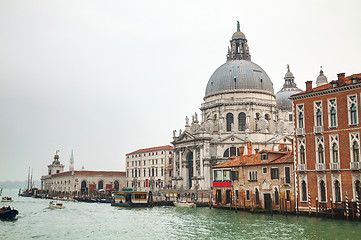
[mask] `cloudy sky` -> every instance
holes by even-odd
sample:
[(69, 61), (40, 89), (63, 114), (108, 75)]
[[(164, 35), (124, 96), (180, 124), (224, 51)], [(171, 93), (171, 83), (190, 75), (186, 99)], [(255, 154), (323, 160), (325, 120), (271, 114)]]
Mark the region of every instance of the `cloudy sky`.
[(225, 62), (229, 41), (236, 28), (236, 20), (240, 21), (241, 30), (247, 37), (253, 62), (259, 65), (267, 72), (274, 84), (275, 93), (281, 89), (288, 63), (299, 87), (304, 90), (304, 81), (315, 80), (322, 64), (325, 74), (329, 80), (335, 79), (337, 73), (344, 72), (348, 75), (361, 72), (361, 4), (360, 0), (330, 1), (176, 1), (106, 1), (0, 0), (0, 180), (25, 180), (29, 166), (34, 170), (34, 178), (38, 179), (47, 173), (47, 165), (51, 163), (56, 150), (60, 150), (60, 161), (68, 167), (71, 150), (74, 149), (75, 168), (79, 170), (83, 166), (89, 170), (125, 170), (125, 154), (141, 148), (170, 144), (173, 129), (184, 128), (185, 116), (198, 112), (203, 99), (206, 85), (214, 70)]

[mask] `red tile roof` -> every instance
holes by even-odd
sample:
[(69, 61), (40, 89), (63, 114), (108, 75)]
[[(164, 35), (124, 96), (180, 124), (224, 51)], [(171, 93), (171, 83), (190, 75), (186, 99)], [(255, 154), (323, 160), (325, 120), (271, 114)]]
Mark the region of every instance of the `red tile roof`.
[(165, 145), (165, 146), (154, 147), (150, 148), (140, 149), (130, 153), (126, 154), (127, 155), (139, 153), (154, 151), (165, 150), (173, 150), (173, 147), (169, 145)]
[[(118, 176), (126, 175), (126, 172), (116, 171), (74, 171), (74, 175), (109, 175), (120, 175)], [(67, 176), (72, 175), (72, 171), (66, 171), (68, 172), (64, 172), (56, 174), (51, 175), (51, 177), (56, 177)]]
[[(293, 155), (291, 151), (286, 152), (276, 151), (262, 150), (262, 151), (256, 154), (233, 157), (232, 158), (232, 159), (224, 163), (215, 166), (212, 168), (222, 168), (233, 167), (244, 166), (261, 165), (280, 164), (289, 163), (293, 163)], [(267, 152), (270, 154), (268, 160), (261, 160), (261, 154)]]
[[(301, 95), (306, 93), (315, 92), (332, 88), (332, 83), (337, 83), (338, 80), (332, 80), (334, 81), (330, 81), (330, 83), (317, 87), (312, 88), (311, 91), (303, 91), (293, 95), (291, 96), (296, 96)], [(345, 85), (351, 84), (351, 79), (354, 78), (361, 78), (361, 73), (357, 73), (359, 74), (355, 74), (345, 77)]]

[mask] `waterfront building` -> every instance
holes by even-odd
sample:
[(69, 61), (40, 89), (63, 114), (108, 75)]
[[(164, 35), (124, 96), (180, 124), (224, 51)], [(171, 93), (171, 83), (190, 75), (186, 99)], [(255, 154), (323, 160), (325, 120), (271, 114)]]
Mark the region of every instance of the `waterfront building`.
[[(217, 68), (208, 81), (205, 92), (204, 101), (201, 105), (201, 121), (196, 113), (192, 116), (192, 120), (186, 117), (185, 130), (173, 131), (173, 142), (174, 150), (172, 187), (179, 189), (193, 189), (210, 190), (212, 185), (213, 174), (211, 167), (226, 161), (231, 156), (240, 156), (239, 147), (245, 147), (251, 142), (255, 149), (277, 151), (281, 142), (288, 150), (292, 148), (293, 129), (292, 112), (292, 102), (287, 98), (291, 95), (301, 91), (294, 82), (294, 77), (289, 68), (285, 76), (285, 83), (282, 89), (275, 96), (272, 81), (264, 70), (252, 61), (246, 37), (240, 30), (239, 23), (237, 23), (237, 31), (233, 34), (228, 51), (226, 63)], [(246, 148), (244, 154), (249, 155), (256, 152), (248, 152)]]
[(126, 186), (135, 190), (144, 191), (154, 191), (162, 189), (171, 187), (172, 166), (173, 152), (173, 147), (168, 145), (164, 146), (161, 146), (149, 148), (141, 149), (134, 151), (130, 153), (126, 154)]
[(125, 187), (126, 183), (126, 175), (124, 171), (95, 171), (79, 170), (81, 171), (74, 170), (74, 159), (73, 152), (71, 153), (69, 171), (64, 171), (64, 166), (59, 159), (58, 150), (54, 157), (52, 164), (48, 165), (48, 175), (42, 176), (41, 179), (41, 189), (46, 190), (50, 193), (59, 193), (66, 195), (92, 194), (94, 191), (99, 190), (107, 191), (107, 192), (120, 190)]
[[(213, 203), (217, 206), (229, 207), (248, 208), (257, 208), (281, 210), (282, 209), (294, 210), (295, 206), (294, 199), (294, 182), (293, 159), (293, 155), (292, 151), (279, 151), (263, 150), (253, 154), (231, 157), (231, 160), (213, 167)], [(242, 147), (238, 150), (242, 153), (244, 149)], [(283, 149), (285, 146), (283, 145), (279, 148)]]
[(309, 211), (309, 206), (313, 212), (317, 209), (344, 208), (346, 200), (350, 201), (360, 199), (361, 174), (360, 149), (360, 124), (361, 111), (360, 107), (361, 91), (361, 74), (356, 74), (346, 77), (344, 72), (337, 75), (338, 79), (328, 83), (322, 68), (316, 82), (316, 87), (312, 87), (312, 81), (306, 81), (306, 91), (296, 94), (292, 96), (295, 117), (294, 122), (296, 128), (295, 147), (296, 197), (300, 210)]

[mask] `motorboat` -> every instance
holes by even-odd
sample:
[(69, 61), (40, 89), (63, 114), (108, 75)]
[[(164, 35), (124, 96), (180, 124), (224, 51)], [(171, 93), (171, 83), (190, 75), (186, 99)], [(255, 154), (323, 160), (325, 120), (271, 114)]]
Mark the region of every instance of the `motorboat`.
[(115, 192), (113, 196), (113, 199), (111, 203), (111, 206), (127, 207), (152, 207), (153, 205), (153, 201), (152, 192), (138, 191), (132, 191), (134, 190), (130, 188), (126, 188), (122, 190), (124, 191)]
[(12, 208), (9, 206), (8, 207), (4, 207), (0, 208), (0, 219), (15, 219), (18, 213), (18, 211), (14, 209), (10, 209)]
[(13, 202), (14, 200), (10, 197), (2, 197), (1, 203), (2, 202)]
[(61, 203), (59, 203), (55, 201), (51, 201), (49, 204), (49, 208), (52, 209), (63, 209), (66, 207)]
[(173, 202), (174, 206), (179, 207), (191, 208), (195, 208), (196, 206), (197, 205), (193, 202), (181, 201), (177, 201)]

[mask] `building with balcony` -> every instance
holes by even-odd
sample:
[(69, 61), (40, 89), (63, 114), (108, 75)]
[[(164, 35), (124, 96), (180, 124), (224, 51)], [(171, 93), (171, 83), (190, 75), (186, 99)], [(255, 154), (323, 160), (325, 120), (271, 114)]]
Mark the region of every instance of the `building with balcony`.
[(342, 202), (345, 202), (347, 194), (349, 200), (353, 200), (360, 199), (361, 164), (360, 163), (360, 133), (361, 125), (360, 121), (361, 113), (361, 74), (356, 74), (346, 77), (344, 73), (337, 74), (338, 79), (328, 83), (321, 68), (320, 74), (316, 82), (316, 86), (312, 88), (312, 81), (306, 82), (306, 91), (291, 96), (290, 98), (293, 102), (295, 116), (294, 121), (296, 132), (295, 142), (296, 190), (296, 197), (300, 210), (309, 210), (308, 200), (310, 195), (312, 212), (316, 210), (316, 199), (319, 205), (318, 208), (326, 209), (342, 207)]
[[(256, 208), (280, 210), (286, 208), (293, 211), (295, 207), (294, 196), (294, 168), (292, 151), (279, 151), (263, 150), (254, 154), (237, 156), (226, 162), (213, 167), (213, 203), (217, 206), (231, 207), (246, 208)], [(240, 148), (240, 153), (244, 149)]]
[(161, 146), (149, 148), (141, 149), (134, 151), (130, 153), (126, 154), (126, 186), (135, 190), (144, 191), (151, 191), (153, 192), (160, 189), (172, 187), (172, 182), (173, 170), (172, 166), (173, 156), (173, 147), (168, 145), (164, 146)]

